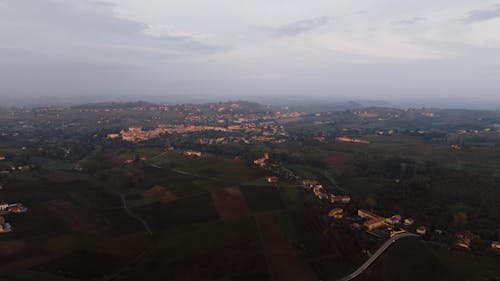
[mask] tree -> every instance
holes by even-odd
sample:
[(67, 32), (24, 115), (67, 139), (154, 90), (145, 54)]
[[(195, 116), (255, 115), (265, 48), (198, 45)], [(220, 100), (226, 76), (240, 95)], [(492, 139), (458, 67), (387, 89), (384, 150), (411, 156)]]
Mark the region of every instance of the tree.
[(369, 209), (372, 209), (376, 207), (377, 205), (377, 200), (372, 197), (368, 197), (363, 201), (365, 202), (363, 202), (365, 206)]
[(464, 212), (460, 211), (456, 213), (455, 213), (453, 217), (453, 221), (454, 225), (458, 228), (463, 228), (468, 222), (468, 218), (466, 214)]

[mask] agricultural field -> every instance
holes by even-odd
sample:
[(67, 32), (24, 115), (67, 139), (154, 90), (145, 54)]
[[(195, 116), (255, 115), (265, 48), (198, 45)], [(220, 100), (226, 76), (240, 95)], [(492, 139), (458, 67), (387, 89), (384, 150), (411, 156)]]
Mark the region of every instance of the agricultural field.
[(211, 195), (216, 208), (220, 219), (231, 219), (247, 217), (251, 214), (242, 195), (240, 189), (236, 188), (227, 188), (220, 191), (214, 192)]
[[(413, 233), (421, 225), (428, 231), (418, 239), (408, 237), (398, 241), (356, 280), (457, 280), (499, 280), (500, 255), (490, 248), (490, 242), (500, 240), (499, 184), (500, 180), (500, 137), (494, 129), (500, 118), (491, 112), (440, 112), (436, 121), (422, 115), (427, 111), (369, 108), (365, 112), (349, 111), (293, 114), (293, 118), (283, 117), (269, 108), (237, 102), (228, 113), (219, 113), (222, 104), (174, 106), (175, 112), (135, 110), (137, 104), (126, 106), (114, 105), (107, 111), (101, 108), (71, 108), (57, 117), (43, 111), (49, 117), (42, 125), (34, 113), (18, 112), (16, 116), (39, 129), (16, 125), (21, 120), (1, 119), (0, 130), (8, 133), (0, 137), (0, 155), (6, 155), (0, 162), (0, 202), (19, 203), (27, 207), (27, 212), (4, 212), (4, 217), (12, 226), (12, 231), (0, 234), (0, 281), (11, 281), (162, 280), (185, 281), (189, 280), (252, 281), (315, 280), (335, 281), (354, 271), (376, 251), (390, 235), (389, 223), (370, 232), (357, 210), (365, 209), (385, 219), (398, 214), (415, 222), (407, 227), (400, 222), (393, 226)], [(455, 244), (456, 234), (470, 231), (471, 242), (468, 250), (458, 250)], [(151, 137), (148, 132), (159, 128), (188, 128), (182, 133), (166, 133)], [(233, 119), (243, 123), (241, 131), (219, 127)], [(303, 179), (318, 181), (312, 186), (304, 186)], [(97, 120), (108, 120), (100, 128), (94, 128)], [(340, 209), (342, 216), (330, 215), (330, 211)], [(202, 126), (213, 126), (219, 130), (201, 130)], [(122, 139), (124, 131), (132, 134), (129, 140)], [(347, 202), (334, 201), (338, 197), (348, 197)], [(174, 119), (158, 121), (167, 116)], [(117, 117), (109, 112), (116, 109)]]

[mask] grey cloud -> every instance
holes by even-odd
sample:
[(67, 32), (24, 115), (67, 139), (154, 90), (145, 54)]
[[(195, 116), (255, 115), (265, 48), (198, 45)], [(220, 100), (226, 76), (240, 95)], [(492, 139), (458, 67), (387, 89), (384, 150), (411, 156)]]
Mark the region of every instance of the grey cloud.
[(426, 20), (426, 18), (422, 17), (412, 17), (414, 18), (404, 19), (403, 19), (391, 22), (392, 24), (397, 25), (412, 25), (417, 23), (422, 22)]
[[(79, 1), (65, 1), (43, 0), (30, 1), (22, 0), (3, 1), (4, 5), (0, 9), (0, 36), (4, 39), (0, 46), (7, 44), (26, 48), (28, 46), (34, 49), (61, 48), (78, 45), (82, 47), (88, 45), (98, 46), (103, 45), (107, 46), (116, 45), (118, 49), (123, 49), (123, 46), (129, 46), (131, 51), (134, 47), (139, 56), (142, 49), (149, 48), (149, 52), (157, 48), (159, 56), (165, 50), (174, 51), (180, 53), (210, 53), (225, 50), (219, 46), (214, 46), (186, 37), (164, 36), (155, 37), (145, 34), (146, 24), (130, 20), (118, 18), (113, 14), (113, 4), (106, 2), (99, 2), (87, 0)], [(78, 51), (76, 49), (62, 51)]]
[(485, 21), (497, 18), (500, 18), (500, 4), (498, 4), (487, 10), (478, 10), (470, 11), (467, 16), (462, 20), (467, 23), (471, 23)]
[(139, 93), (158, 94), (169, 90), (174, 91), (182, 80), (194, 76), (191, 66), (183, 62), (184, 58), (224, 51), (225, 47), (209, 45), (185, 36), (151, 36), (145, 33), (147, 25), (136, 21), (118, 18), (113, 13), (113, 4), (87, 0), (0, 0), (0, 43), (0, 96), (33, 95), (41, 95), (80, 96), (92, 94), (99, 95), (103, 94), (130, 95)]
[(323, 16), (325, 17), (320, 17), (299, 21), (274, 28), (273, 31), (274, 35), (279, 36), (293, 36), (310, 31), (317, 28), (324, 26), (332, 21), (334, 17)]

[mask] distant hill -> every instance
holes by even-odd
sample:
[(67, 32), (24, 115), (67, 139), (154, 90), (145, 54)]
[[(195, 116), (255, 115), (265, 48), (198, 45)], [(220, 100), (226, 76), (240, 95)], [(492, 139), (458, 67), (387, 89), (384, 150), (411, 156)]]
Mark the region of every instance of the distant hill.
[(297, 104), (287, 105), (288, 109), (292, 111), (297, 111), (309, 113), (318, 112), (340, 111), (351, 110), (359, 109), (364, 107), (364, 105), (357, 102), (351, 101), (346, 102), (325, 102), (327, 103), (316, 102)]
[(356, 100), (356, 103), (362, 104), (365, 107), (393, 107), (394, 105), (384, 100)]
[(90, 103), (74, 106), (73, 107), (73, 108), (78, 109), (92, 109), (111, 108), (133, 108), (138, 107), (157, 106), (153, 103), (152, 103), (144, 101), (137, 101), (135, 102), (108, 102)]

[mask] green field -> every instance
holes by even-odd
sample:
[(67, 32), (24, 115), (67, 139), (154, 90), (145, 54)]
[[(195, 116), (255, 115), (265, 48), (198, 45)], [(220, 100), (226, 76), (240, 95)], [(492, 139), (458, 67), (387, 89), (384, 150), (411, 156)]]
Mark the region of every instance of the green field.
[(472, 280), (494, 280), (500, 276), (500, 257), (496, 258), (490, 257), (482, 257), (463, 252), (453, 251), (431, 246), (417, 239), (411, 238), (406, 238), (400, 240), (386, 251), (381, 258), (370, 268), (368, 272), (360, 277), (359, 281), (366, 280), (401, 281), (440, 280), (449, 281)]
[(160, 233), (155, 240), (155, 246), (137, 269), (131, 272), (125, 280), (150, 280), (161, 276), (162, 280), (233, 280), (262, 281), (269, 280), (266, 263), (263, 256), (254, 218), (249, 219), (192, 224), (176, 227)]
[(210, 194), (202, 194), (181, 199), (167, 204), (157, 203), (141, 207), (133, 208), (135, 212), (147, 221), (154, 230), (162, 231), (173, 228), (180, 225), (204, 222), (217, 220), (218, 216), (213, 204)]
[(257, 187), (253, 186), (243, 186), (240, 188), (249, 208), (254, 212), (268, 211), (273, 210), (280, 209), (284, 208), (284, 204), (281, 197), (280, 190), (275, 187), (265, 186), (261, 186)]

